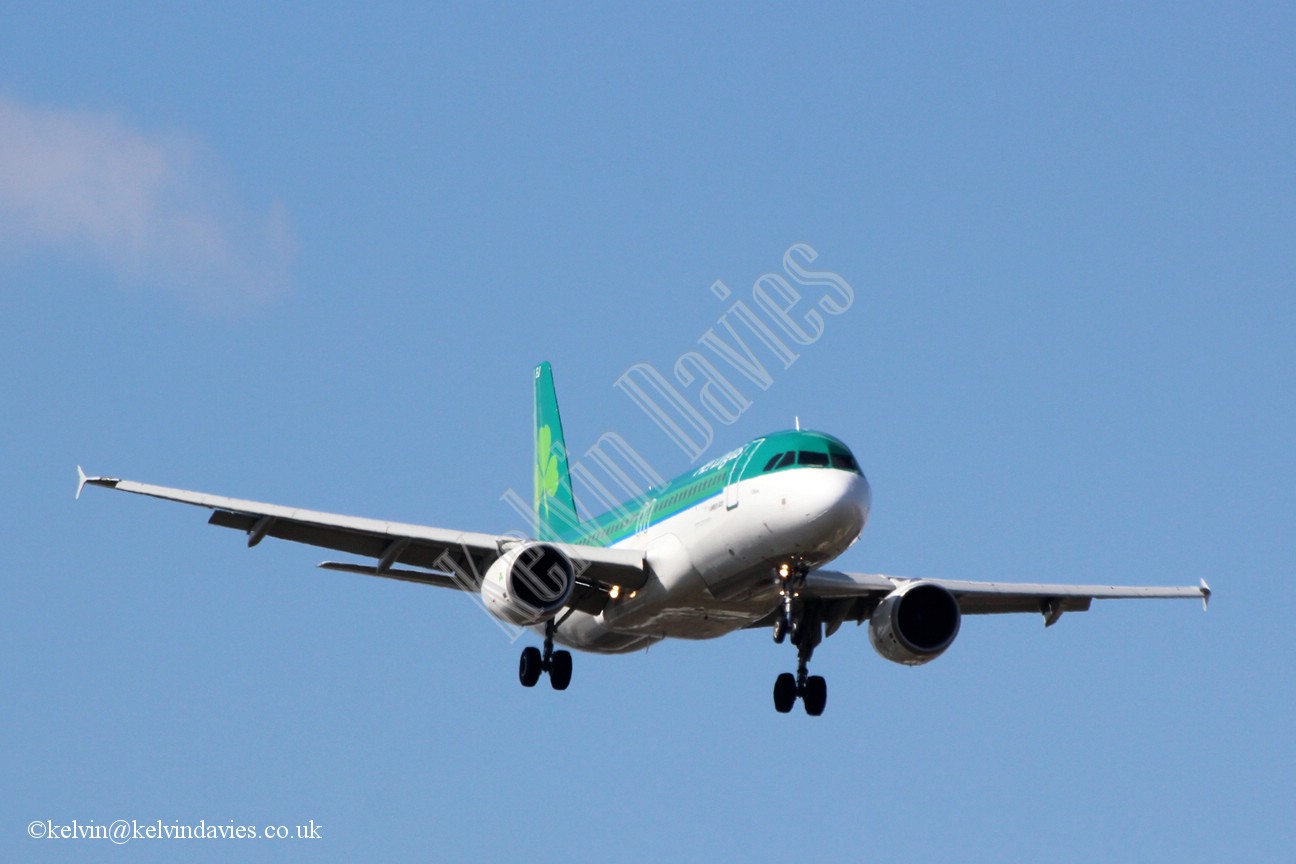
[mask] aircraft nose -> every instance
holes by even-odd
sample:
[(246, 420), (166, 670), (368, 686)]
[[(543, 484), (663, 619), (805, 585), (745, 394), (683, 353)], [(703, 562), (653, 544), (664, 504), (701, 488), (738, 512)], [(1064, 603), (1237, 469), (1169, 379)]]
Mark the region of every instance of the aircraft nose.
[(862, 473), (856, 477), (853, 493), (853, 500), (859, 514), (861, 522), (861, 527), (867, 522), (871, 507), (871, 487), (866, 477)]
[(861, 474), (857, 475), (851, 473), (846, 487), (842, 492), (838, 506), (848, 516), (857, 521), (861, 530), (867, 521), (871, 506), (871, 488), (866, 477)]
[(823, 474), (820, 480), (815, 510), (810, 515), (815, 519), (825, 519), (838, 524), (855, 526), (857, 530), (862, 530), (867, 520), (871, 504), (871, 489), (867, 480), (863, 475), (842, 471), (830, 471)]

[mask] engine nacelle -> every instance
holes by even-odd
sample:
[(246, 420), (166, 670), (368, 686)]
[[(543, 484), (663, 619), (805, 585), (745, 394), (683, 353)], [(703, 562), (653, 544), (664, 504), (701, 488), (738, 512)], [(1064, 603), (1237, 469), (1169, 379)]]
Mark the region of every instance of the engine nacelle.
[(917, 582), (898, 589), (885, 597), (873, 613), (869, 622), (869, 638), (877, 652), (888, 660), (907, 665), (920, 665), (936, 658), (948, 648), (960, 630), (961, 612), (956, 598), (945, 588), (935, 583)]
[(502, 620), (520, 626), (530, 626), (550, 620), (569, 600), (575, 584), (574, 569), (569, 559), (555, 547), (541, 543), (525, 543), (507, 552), (490, 566), (481, 585), (481, 595), (488, 611)]

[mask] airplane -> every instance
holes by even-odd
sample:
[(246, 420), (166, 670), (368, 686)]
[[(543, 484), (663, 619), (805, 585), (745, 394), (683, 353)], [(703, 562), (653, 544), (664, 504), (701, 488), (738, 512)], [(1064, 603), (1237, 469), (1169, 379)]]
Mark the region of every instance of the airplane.
[(778, 674), (773, 689), (775, 710), (788, 714), (800, 698), (807, 715), (821, 716), (827, 701), (826, 680), (807, 671), (815, 649), (846, 622), (867, 623), (870, 642), (883, 659), (914, 666), (932, 661), (948, 649), (959, 633), (962, 615), (1030, 612), (1042, 615), (1047, 628), (1067, 612), (1087, 611), (1095, 598), (1200, 598), (1206, 608), (1212, 591), (1203, 579), (1198, 587), (1020, 584), (843, 572), (825, 567), (858, 540), (870, 514), (871, 488), (850, 448), (833, 435), (797, 428), (760, 436), (593, 519), (578, 517), (551, 366), (546, 361), (534, 368), (535, 537), (478, 533), (318, 512), (86, 474), (78, 465), (77, 499), (89, 484), (210, 509), (209, 524), (245, 531), (249, 548), (270, 536), (347, 553), (375, 563), (325, 561), (324, 569), (476, 592), (487, 611), (505, 623), (534, 630), (544, 640), (521, 651), (519, 682), (531, 688), (546, 674), (554, 690), (566, 690), (572, 678), (572, 653), (553, 646), (610, 654), (637, 651), (666, 638), (710, 639), (748, 628), (769, 628), (777, 644), (789, 639), (797, 652), (797, 671)]

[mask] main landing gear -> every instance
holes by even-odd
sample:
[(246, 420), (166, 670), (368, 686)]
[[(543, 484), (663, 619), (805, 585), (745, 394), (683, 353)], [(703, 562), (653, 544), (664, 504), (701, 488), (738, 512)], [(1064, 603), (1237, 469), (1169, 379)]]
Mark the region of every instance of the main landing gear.
[(816, 604), (807, 603), (800, 598), (798, 590), (806, 572), (783, 565), (778, 570), (776, 578), (783, 598), (783, 606), (773, 624), (773, 639), (781, 645), (790, 634), (792, 643), (798, 650), (797, 674), (783, 673), (777, 677), (773, 690), (774, 706), (779, 713), (790, 713), (799, 696), (808, 715), (819, 716), (823, 713), (827, 698), (826, 682), (823, 676), (808, 676), (808, 664), (816, 647), (822, 640), (822, 619)]
[(548, 673), (551, 686), (556, 690), (565, 690), (569, 686), (572, 675), (572, 658), (570, 652), (563, 650), (554, 650), (553, 635), (556, 627), (551, 620), (546, 626), (543, 654), (540, 649), (530, 645), (522, 651), (519, 667), (519, 680), (524, 687), (534, 687), (543, 673)]

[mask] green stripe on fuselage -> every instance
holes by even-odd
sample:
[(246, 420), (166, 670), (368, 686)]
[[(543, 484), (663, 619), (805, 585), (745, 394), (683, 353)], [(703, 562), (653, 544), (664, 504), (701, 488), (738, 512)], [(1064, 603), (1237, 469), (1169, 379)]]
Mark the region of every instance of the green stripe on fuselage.
[(555, 539), (565, 542), (601, 546), (612, 545), (662, 521), (723, 494), (727, 484), (788, 468), (808, 467), (795, 461), (781, 467), (766, 469), (772, 458), (787, 453), (822, 454), (825, 464), (813, 466), (858, 471), (854, 458), (844, 443), (834, 437), (823, 433), (800, 430), (787, 430), (756, 439), (668, 482), (664, 487), (653, 489), (567, 531)]

